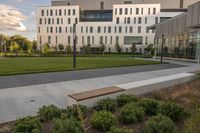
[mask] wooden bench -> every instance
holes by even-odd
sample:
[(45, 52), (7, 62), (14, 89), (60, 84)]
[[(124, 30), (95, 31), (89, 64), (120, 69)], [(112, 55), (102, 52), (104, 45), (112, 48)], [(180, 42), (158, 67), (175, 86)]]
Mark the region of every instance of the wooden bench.
[(94, 107), (96, 104), (98, 100), (109, 97), (111, 98), (115, 98), (119, 95), (123, 93), (126, 90), (118, 87), (111, 86), (113, 87), (111, 87), (103, 88), (89, 91), (81, 92), (82, 93), (77, 93), (69, 95), (68, 95), (70, 102), (70, 104), (78, 104), (85, 105), (89, 107)]

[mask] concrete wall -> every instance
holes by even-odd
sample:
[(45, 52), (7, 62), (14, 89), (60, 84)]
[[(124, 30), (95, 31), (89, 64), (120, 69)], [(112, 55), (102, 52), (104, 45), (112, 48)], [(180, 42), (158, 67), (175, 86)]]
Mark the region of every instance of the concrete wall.
[[(67, 5), (67, 3), (70, 3), (72, 5), (80, 5), (81, 8), (85, 10), (96, 10), (100, 9), (100, 2), (104, 2), (104, 9), (112, 9), (113, 4), (124, 4), (125, 1), (130, 1), (134, 4), (161, 4), (161, 8), (163, 9), (170, 8), (180, 8), (180, 0), (63, 0), (61, 1), (63, 2), (57, 2), (61, 0), (53, 0), (52, 3), (52, 5), (56, 6), (65, 5), (63, 4)], [(200, 1), (198, 0), (183, 0), (183, 8), (186, 8), (190, 5), (194, 3)]]

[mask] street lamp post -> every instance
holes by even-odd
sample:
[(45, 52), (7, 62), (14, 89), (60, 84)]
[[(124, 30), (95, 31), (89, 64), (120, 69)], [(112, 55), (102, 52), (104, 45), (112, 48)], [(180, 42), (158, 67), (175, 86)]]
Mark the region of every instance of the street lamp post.
[(73, 68), (76, 69), (76, 23), (74, 23), (73, 28)]
[(161, 53), (161, 64), (163, 61), (163, 52), (164, 40), (164, 35), (162, 35), (162, 40)]

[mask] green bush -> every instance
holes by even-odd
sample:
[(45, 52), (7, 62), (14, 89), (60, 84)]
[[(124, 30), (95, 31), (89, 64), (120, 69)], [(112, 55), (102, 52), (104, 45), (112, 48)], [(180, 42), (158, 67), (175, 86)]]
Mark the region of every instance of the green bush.
[(28, 117), (21, 119), (17, 120), (15, 124), (14, 131), (16, 133), (38, 133), (38, 132), (40, 133), (41, 131), (41, 127), (42, 127), (40, 122), (37, 118), (33, 117)]
[(98, 112), (94, 113), (94, 114), (91, 119), (91, 123), (94, 128), (101, 131), (107, 131), (112, 127), (117, 125), (117, 118), (110, 112), (105, 111), (102, 111)]
[(184, 133), (199, 133), (200, 131), (200, 110), (199, 110), (192, 115), (191, 116), (191, 117), (187, 119), (189, 120), (186, 120), (184, 129)]
[(136, 106), (135, 104), (131, 103), (129, 104), (127, 104), (121, 109), (119, 118), (122, 123), (126, 124), (130, 124), (135, 123), (139, 121), (142, 121), (144, 117), (145, 114), (144, 109), (143, 107)]
[(137, 103), (138, 106), (142, 106), (145, 110), (145, 113), (149, 115), (155, 115), (158, 111), (160, 103), (160, 102), (154, 99), (146, 98), (145, 98), (141, 100)]
[(71, 117), (73, 117), (78, 120), (84, 120), (84, 119), (87, 115), (88, 110), (86, 106), (82, 105), (74, 105), (67, 107), (67, 109), (62, 111), (62, 113), (66, 113), (68, 118)]
[(124, 106), (124, 105), (132, 102), (136, 102), (137, 100), (136, 96), (129, 94), (122, 94), (118, 96), (117, 99), (118, 106)]
[(188, 116), (188, 112), (186, 112), (186, 111), (181, 105), (177, 104), (174, 102), (164, 102), (166, 103), (162, 103), (160, 107), (158, 112), (162, 114), (163, 115), (170, 117), (173, 121), (177, 121), (182, 120)]
[(133, 133), (135, 132), (131, 129), (128, 129), (116, 127), (111, 127), (110, 131), (107, 133)]
[(117, 107), (117, 103), (114, 99), (108, 98), (104, 99), (102, 99), (97, 102), (97, 110), (102, 111), (103, 110), (113, 112), (115, 111)]
[(60, 109), (53, 105), (49, 105), (49, 106), (44, 105), (43, 107), (39, 109), (38, 114), (39, 117), (41, 121), (49, 121), (53, 119), (53, 118), (57, 118), (61, 116), (61, 109)]
[(145, 122), (144, 131), (146, 133), (176, 133), (176, 128), (173, 122), (170, 118), (159, 114), (159, 115), (151, 117), (151, 119), (150, 117), (146, 123)]
[(54, 119), (53, 122), (53, 132), (56, 133), (84, 133), (85, 131), (84, 127), (82, 123), (73, 118), (68, 118), (70, 119), (64, 119), (66, 120), (60, 119)]

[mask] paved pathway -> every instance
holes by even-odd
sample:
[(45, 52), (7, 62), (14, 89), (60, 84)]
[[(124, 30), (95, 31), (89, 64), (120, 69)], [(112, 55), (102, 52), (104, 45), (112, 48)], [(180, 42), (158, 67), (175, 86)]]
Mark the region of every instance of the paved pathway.
[[(143, 72), (140, 71), (133, 73), (117, 75), (116, 73), (112, 76), (108, 76), (93, 78), (84, 79), (59, 82), (54, 83), (42, 84), (27, 86), (18, 87), (1, 89), (0, 92), (0, 123), (9, 121), (13, 120), (30, 115), (35, 115), (38, 109), (44, 105), (53, 104), (60, 107), (66, 107), (68, 104), (68, 99), (67, 95), (72, 93), (79, 92), (101, 88), (121, 84), (127, 83), (144, 80), (154, 78), (158, 78), (164, 76), (176, 74), (185, 72), (189, 72), (197, 70), (200, 70), (200, 66), (192, 64), (186, 67), (179, 65), (175, 67), (162, 69), (163, 70), (155, 70)], [(12, 84), (12, 80), (6, 83), (2, 82), (0, 84)], [(156, 67), (155, 65), (151, 67)]]
[(101, 69), (81, 70), (76, 71), (56, 72), (51, 73), (31, 74), (22, 75), (8, 76), (0, 76), (0, 89), (4, 88), (8, 88), (24, 86), (34, 85), (52, 83), (66, 81), (78, 80), (83, 79), (93, 78), (109, 76), (125, 74), (140, 72), (143, 72), (157, 70), (161, 70), (165, 69), (181, 67), (183, 65), (171, 64), (162, 64), (158, 65), (151, 65), (137, 66), (125, 67), (107, 68)]

